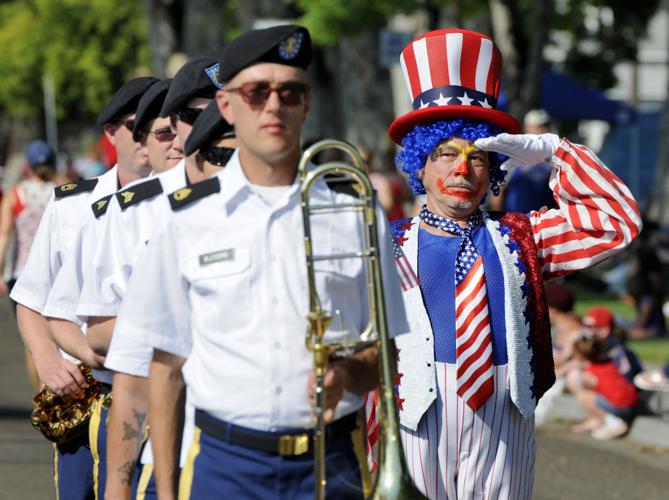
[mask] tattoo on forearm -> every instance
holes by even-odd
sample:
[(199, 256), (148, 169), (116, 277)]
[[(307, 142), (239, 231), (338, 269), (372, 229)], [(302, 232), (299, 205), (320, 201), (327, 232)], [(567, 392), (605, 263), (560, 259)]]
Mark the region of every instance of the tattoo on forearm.
[(146, 420), (146, 413), (141, 413), (133, 408), (133, 413), (138, 427), (134, 428), (132, 423), (125, 421), (123, 423), (124, 430), (123, 441), (134, 439), (141, 442), (143, 436), (144, 430), (144, 424)]
[(122, 483), (126, 485), (131, 485), (132, 479), (136, 464), (136, 460), (130, 460), (117, 469), (120, 473), (120, 478)]

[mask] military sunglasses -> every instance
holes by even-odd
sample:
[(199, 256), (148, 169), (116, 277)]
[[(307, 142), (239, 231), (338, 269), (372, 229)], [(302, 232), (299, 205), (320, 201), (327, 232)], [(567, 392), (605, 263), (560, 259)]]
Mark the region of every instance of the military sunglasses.
[(204, 109), (198, 108), (184, 108), (177, 111), (171, 115), (171, 119), (173, 124), (178, 120), (188, 124), (193, 125), (196, 120), (203, 110)]
[(263, 81), (258, 82), (249, 82), (234, 88), (222, 89), (227, 92), (238, 93), (246, 103), (252, 106), (259, 106), (264, 105), (269, 98), (272, 92), (277, 92), (280, 101), (283, 105), (290, 106), (294, 106), (302, 104), (310, 89), (308, 84), (300, 82), (287, 82), (273, 87), (269, 82)]

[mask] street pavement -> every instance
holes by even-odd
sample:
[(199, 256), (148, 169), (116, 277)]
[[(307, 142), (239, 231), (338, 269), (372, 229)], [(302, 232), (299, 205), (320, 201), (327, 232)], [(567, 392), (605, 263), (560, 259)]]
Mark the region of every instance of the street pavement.
[[(546, 424), (537, 433), (537, 455), (534, 500), (597, 500), (601, 499), (650, 500), (669, 498), (669, 411), (664, 419), (657, 417), (640, 417), (635, 423), (627, 437), (609, 442), (600, 442), (588, 437), (572, 435), (568, 426), (583, 416), (573, 399), (567, 396), (558, 396)], [(0, 500), (45, 500), (54, 498), (51, 445), (29, 424), (32, 390), (24, 367), (22, 346), (13, 315), (5, 299), (0, 299)]]

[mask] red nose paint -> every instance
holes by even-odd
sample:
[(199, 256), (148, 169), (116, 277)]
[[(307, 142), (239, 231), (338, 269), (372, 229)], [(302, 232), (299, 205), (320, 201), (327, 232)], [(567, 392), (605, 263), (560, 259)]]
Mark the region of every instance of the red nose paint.
[(467, 161), (466, 160), (462, 162), (461, 163), (461, 164), (454, 169), (454, 173), (457, 174), (465, 176), (469, 175), (469, 166)]

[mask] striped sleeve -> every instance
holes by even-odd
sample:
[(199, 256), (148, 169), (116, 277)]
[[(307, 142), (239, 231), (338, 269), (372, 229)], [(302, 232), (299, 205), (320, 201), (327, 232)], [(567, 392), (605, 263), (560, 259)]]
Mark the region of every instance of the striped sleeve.
[(551, 162), (558, 168), (551, 177), (550, 186), (558, 203), (558, 208), (533, 211), (529, 215), (538, 249), (538, 257), (542, 267), (543, 278), (547, 280), (586, 268), (604, 260), (626, 247), (637, 235), (641, 228), (641, 219), (638, 206), (629, 189), (617, 176), (601, 163), (594, 153), (584, 146), (574, 144), (563, 138)]

